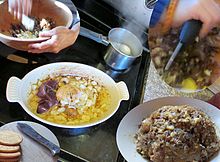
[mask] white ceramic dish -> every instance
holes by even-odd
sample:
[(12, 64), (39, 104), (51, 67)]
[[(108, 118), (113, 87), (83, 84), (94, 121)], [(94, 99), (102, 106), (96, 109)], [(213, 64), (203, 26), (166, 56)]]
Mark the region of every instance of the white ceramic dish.
[(18, 122), (27, 124), (34, 128), (38, 133), (44, 137), (58, 146), (60, 146), (59, 143), (58, 139), (56, 137), (49, 129), (44, 126), (37, 123), (32, 122), (28, 121), (16, 121), (14, 122), (8, 123), (0, 127), (0, 131), (5, 130), (10, 130), (19, 133), (23, 138), (23, 140), (20, 145), (21, 147), (22, 153), (21, 157), (20, 162), (31, 162), (29, 161), (35, 162), (39, 162), (43, 161), (48, 162), (57, 162), (58, 158), (58, 156), (53, 156), (51, 152), (44, 146), (38, 143), (23, 133), (17, 128), (17, 124)]
[[(113, 79), (103, 72), (93, 67), (84, 64), (74, 63), (63, 62), (61, 63), (54, 63), (45, 65), (37, 68), (33, 70), (24, 76), (24, 78), (20, 80), (19, 78), (15, 77), (11, 77), (8, 82), (6, 92), (6, 97), (9, 102), (18, 102), (23, 108), (26, 112), (34, 118), (40, 121), (53, 126), (65, 128), (80, 128), (92, 126), (103, 122), (112, 116), (116, 112), (119, 107), (122, 100), (129, 100), (129, 95), (128, 88), (124, 82), (120, 82), (116, 83)], [(29, 110), (28, 106), (28, 98), (31, 91), (31, 85), (35, 83), (40, 79), (41, 80), (52, 74), (73, 75), (87, 77), (96, 81), (101, 85), (103, 85), (108, 91), (110, 95), (111, 100), (109, 112), (107, 112), (108, 115), (95, 122), (92, 122), (88, 124), (76, 125), (63, 125), (50, 122), (43, 119), (37, 116)]]
[[(206, 102), (200, 100), (188, 98), (180, 97), (163, 97), (165, 98), (160, 98), (146, 102), (138, 106), (133, 109), (124, 117), (120, 123), (118, 128), (116, 137), (117, 143), (117, 145), (121, 153), (125, 159), (129, 162), (149, 162), (149, 161), (143, 158), (136, 150), (136, 146), (134, 140), (134, 135), (135, 135), (142, 120), (147, 117), (154, 111), (166, 105), (190, 105), (202, 110), (204, 112), (209, 116), (210, 116), (212, 120), (215, 124), (216, 125), (216, 129), (218, 136), (220, 133), (220, 117), (219, 119), (220, 114), (220, 110)], [(220, 160), (220, 152), (210, 161), (213, 162), (219, 162)]]

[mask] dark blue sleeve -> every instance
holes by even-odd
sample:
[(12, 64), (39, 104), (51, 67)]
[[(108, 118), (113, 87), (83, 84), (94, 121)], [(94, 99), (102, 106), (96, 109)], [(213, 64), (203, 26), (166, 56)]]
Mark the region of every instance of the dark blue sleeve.
[(74, 25), (78, 23), (79, 21), (80, 23), (80, 19), (79, 14), (76, 7), (75, 6), (71, 0), (56, 0), (63, 3), (68, 7), (69, 7), (69, 8), (71, 11), (73, 15), (73, 20), (72, 24), (70, 28)]
[(164, 11), (167, 6), (169, 5), (170, 1), (171, 0), (158, 0), (155, 5), (153, 11), (152, 15), (151, 16), (150, 23), (150, 27), (154, 27), (158, 22), (160, 19), (160, 18)]

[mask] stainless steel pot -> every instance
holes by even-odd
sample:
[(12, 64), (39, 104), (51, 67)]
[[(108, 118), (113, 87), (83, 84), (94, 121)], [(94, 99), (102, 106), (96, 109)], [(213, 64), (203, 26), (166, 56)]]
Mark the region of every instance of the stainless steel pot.
[(112, 68), (116, 70), (124, 70), (128, 68), (134, 61), (137, 58), (141, 55), (143, 51), (143, 47), (139, 39), (132, 33), (126, 29), (122, 28), (114, 28), (109, 31), (108, 37), (104, 36), (101, 34), (92, 31), (82, 27), (80, 29), (80, 35), (91, 39), (95, 41), (103, 44), (107, 46), (108, 46), (107, 52), (106, 53), (104, 57), (105, 62)]

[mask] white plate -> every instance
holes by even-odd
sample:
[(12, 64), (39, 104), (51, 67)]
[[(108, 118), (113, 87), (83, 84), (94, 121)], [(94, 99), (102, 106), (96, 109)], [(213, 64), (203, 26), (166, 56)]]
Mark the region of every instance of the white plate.
[[(220, 133), (220, 110), (219, 110), (215, 107), (203, 101), (195, 99), (180, 97), (165, 97), (163, 98), (159, 98), (139, 105), (133, 109), (124, 117), (120, 123), (118, 128), (116, 137), (117, 143), (119, 150), (124, 158), (129, 162), (145, 162), (149, 161), (145, 159), (136, 151), (136, 146), (134, 142), (134, 136), (138, 130), (138, 126), (144, 118), (150, 116), (151, 113), (156, 110), (166, 105), (190, 105), (195, 107), (201, 110), (211, 117), (212, 121), (215, 123), (218, 136)], [(211, 162), (219, 162), (220, 160), (220, 151), (216, 156), (216, 157), (211, 160)]]
[[(42, 161), (49, 162), (57, 162), (58, 158), (58, 156), (53, 156), (52, 154), (47, 148), (40, 144), (35, 141), (20, 131), (17, 127), (17, 122), (12, 122), (7, 124), (6, 124), (1, 127), (0, 126), (0, 131), (3, 130), (10, 130), (19, 133), (23, 138), (23, 140), (20, 145), (22, 151), (21, 162), (44, 162)], [(27, 124), (34, 128), (36, 131), (44, 137), (58, 146), (60, 146), (58, 141), (55, 135), (47, 128), (37, 123), (26, 121), (18, 121), (18, 122)]]

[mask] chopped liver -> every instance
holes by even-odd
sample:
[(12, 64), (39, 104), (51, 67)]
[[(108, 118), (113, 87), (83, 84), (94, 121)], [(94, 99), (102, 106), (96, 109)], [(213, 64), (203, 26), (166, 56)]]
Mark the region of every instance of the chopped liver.
[(165, 106), (152, 113), (149, 117), (143, 120), (135, 137), (136, 141), (136, 148), (139, 153), (144, 157), (154, 162), (206, 162), (219, 150), (220, 146), (219, 140), (217, 136), (214, 124), (211, 120), (205, 113), (190, 106), (186, 105), (180, 106)]

